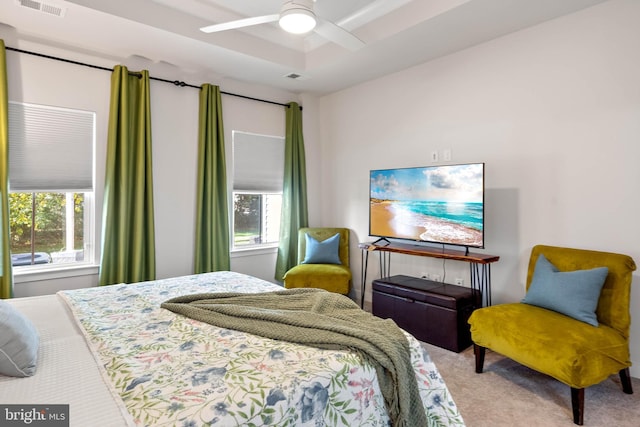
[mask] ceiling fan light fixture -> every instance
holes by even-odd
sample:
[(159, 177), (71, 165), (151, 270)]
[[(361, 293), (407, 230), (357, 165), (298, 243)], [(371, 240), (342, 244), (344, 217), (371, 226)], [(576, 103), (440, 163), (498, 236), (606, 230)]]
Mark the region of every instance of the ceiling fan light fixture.
[(285, 2), (280, 13), (279, 24), (282, 29), (293, 34), (303, 34), (309, 32), (314, 29), (317, 23), (315, 14), (312, 9), (312, 2), (303, 0), (293, 0)]

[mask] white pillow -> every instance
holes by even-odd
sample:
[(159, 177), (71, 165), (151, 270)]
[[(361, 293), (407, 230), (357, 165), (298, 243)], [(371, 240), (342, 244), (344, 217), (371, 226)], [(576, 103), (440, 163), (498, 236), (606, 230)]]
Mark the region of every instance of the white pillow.
[(39, 337), (36, 329), (28, 318), (27, 318), (10, 304), (0, 299), (0, 374), (9, 376), (20, 377), (25, 377), (34, 375), (36, 371), (36, 367), (39, 343)]

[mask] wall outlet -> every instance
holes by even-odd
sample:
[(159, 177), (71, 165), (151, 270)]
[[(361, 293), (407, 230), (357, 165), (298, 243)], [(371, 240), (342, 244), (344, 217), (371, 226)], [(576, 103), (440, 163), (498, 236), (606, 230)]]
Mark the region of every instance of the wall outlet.
[(433, 162), (437, 162), (438, 160), (438, 152), (439, 151), (435, 150), (431, 152), (431, 161)]
[(455, 284), (460, 286), (464, 285), (464, 282), (463, 278), (456, 278), (455, 280)]

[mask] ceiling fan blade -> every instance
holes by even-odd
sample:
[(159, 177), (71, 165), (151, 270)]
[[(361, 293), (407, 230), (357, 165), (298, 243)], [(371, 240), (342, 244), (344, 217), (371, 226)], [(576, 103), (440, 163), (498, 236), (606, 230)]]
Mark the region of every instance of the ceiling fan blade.
[(353, 34), (334, 23), (329, 21), (320, 19), (319, 22), (314, 31), (326, 39), (341, 46), (353, 51), (357, 50), (365, 46), (365, 43)]
[(279, 20), (279, 14), (272, 14), (263, 16), (247, 18), (218, 24), (211, 25), (200, 28), (200, 31), (207, 33), (217, 32), (222, 31), (239, 28), (251, 26), (277, 21)]

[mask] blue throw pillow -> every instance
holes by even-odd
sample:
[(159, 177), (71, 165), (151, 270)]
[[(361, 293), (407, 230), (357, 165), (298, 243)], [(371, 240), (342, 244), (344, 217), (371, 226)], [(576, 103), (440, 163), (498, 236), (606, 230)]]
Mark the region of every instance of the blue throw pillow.
[(23, 315), (10, 304), (0, 299), (0, 375), (4, 375), (18, 377), (25, 377), (34, 375), (36, 371), (36, 367), (39, 343), (39, 337), (37, 331), (29, 319)]
[(308, 234), (305, 234), (306, 238), (306, 251), (304, 260), (301, 262), (304, 264), (341, 264), (339, 256), (340, 234), (338, 233), (331, 237), (330, 237), (325, 240), (320, 242)]
[(532, 280), (527, 293), (522, 302), (527, 304), (534, 305), (558, 312), (594, 326), (598, 326), (596, 311), (601, 290), (608, 274), (608, 267), (600, 267), (592, 269), (561, 272), (541, 254), (537, 260)]

